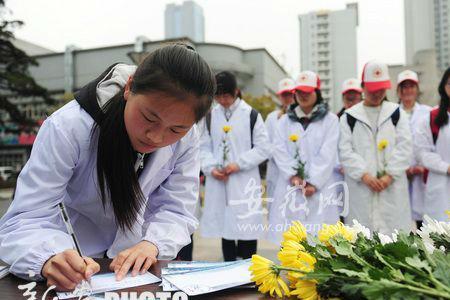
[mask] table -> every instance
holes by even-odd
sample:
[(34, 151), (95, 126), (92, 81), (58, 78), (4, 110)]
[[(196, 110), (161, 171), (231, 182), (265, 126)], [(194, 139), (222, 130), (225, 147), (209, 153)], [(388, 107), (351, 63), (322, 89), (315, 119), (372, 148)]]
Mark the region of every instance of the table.
[[(244, 288), (240, 289), (230, 289), (193, 297), (189, 297), (189, 299), (205, 299), (229, 300), (233, 299), (252, 300), (275, 299), (269, 296), (266, 296), (258, 292), (256, 288)], [(0, 280), (0, 299), (3, 300), (28, 300), (30, 297), (23, 296), (24, 290), (20, 290), (17, 286), (29, 283), (28, 281), (19, 278), (11, 274), (10, 274)], [(153, 284), (121, 290), (116, 292), (125, 291), (141, 293), (145, 291), (155, 292), (162, 291), (162, 289), (159, 285), (160, 283)], [(149, 271), (156, 276), (160, 277), (161, 268), (166, 267), (169, 261), (159, 261), (151, 267)], [(36, 293), (36, 299), (41, 300), (47, 288), (45, 282), (38, 282), (34, 290)], [(101, 265), (101, 273), (109, 272), (108, 267), (112, 259), (94, 259)], [(52, 300), (56, 295), (53, 290), (47, 295), (46, 300)]]

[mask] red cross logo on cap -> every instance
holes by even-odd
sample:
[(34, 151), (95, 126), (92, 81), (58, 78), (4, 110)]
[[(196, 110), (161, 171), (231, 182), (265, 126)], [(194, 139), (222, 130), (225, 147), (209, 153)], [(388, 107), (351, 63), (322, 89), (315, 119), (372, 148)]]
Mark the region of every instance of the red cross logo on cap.
[(348, 80), (348, 83), (349, 85), (353, 85), (354, 83), (354, 82), (350, 80), (349, 82)]
[(289, 84), (290, 83), (286, 82), (285, 81), (284, 86), (288, 86)]
[(302, 75), (300, 79), (300, 81), (303, 81), (301, 82), (306, 81), (307, 77), (306, 75)]
[(381, 69), (379, 68), (378, 68), (374, 70), (373, 75), (376, 79), (377, 78), (381, 77), (383, 73)]

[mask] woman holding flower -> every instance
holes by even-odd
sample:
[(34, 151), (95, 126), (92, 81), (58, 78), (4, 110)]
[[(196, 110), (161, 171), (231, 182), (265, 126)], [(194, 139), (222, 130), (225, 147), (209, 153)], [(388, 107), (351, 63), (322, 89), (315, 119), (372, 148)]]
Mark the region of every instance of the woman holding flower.
[(321, 94), (319, 77), (314, 72), (307, 71), (300, 73), (294, 89), (296, 102), (289, 109), (286, 115), (282, 116), (277, 125), (274, 141), (274, 160), (280, 172), (278, 178), (274, 193), (274, 201), (270, 207), (268, 239), (277, 244), (281, 239), (282, 232), (286, 230), (293, 220), (299, 220), (305, 225), (309, 232), (317, 233), (323, 223), (335, 223), (339, 217), (339, 205), (336, 200), (336, 190), (335, 181), (332, 175), (337, 159), (337, 146), (339, 134), (338, 117), (330, 112), (326, 103), (324, 103)]
[[(209, 117), (204, 118), (207, 127), (202, 134), (200, 150), (200, 158), (202, 170), (206, 176), (205, 195), (205, 200), (201, 222), (201, 234), (206, 237), (222, 237), (222, 249), (225, 261), (235, 260), (239, 257), (248, 258), (256, 252), (257, 240), (263, 233), (263, 221), (261, 180), (258, 165), (271, 156), (271, 149), (262, 117), (238, 96), (239, 92), (235, 76), (229, 72), (222, 72), (216, 75), (217, 89), (215, 99), (218, 105), (213, 108)], [(255, 123), (251, 125), (252, 115), (256, 117)]]
[(411, 230), (411, 212), (408, 197), (408, 184), (406, 176), (406, 171), (409, 167), (412, 155), (412, 142), (408, 119), (404, 111), (400, 109), (399, 105), (385, 100), (386, 90), (391, 87), (387, 66), (374, 60), (365, 65), (363, 72), (362, 83), (365, 96), (364, 101), (347, 110), (340, 120), (340, 133), (339, 150), (340, 160), (344, 170), (345, 178), (349, 191), (349, 211), (345, 221), (356, 219), (371, 230), (375, 230), (388, 235), (396, 229)]

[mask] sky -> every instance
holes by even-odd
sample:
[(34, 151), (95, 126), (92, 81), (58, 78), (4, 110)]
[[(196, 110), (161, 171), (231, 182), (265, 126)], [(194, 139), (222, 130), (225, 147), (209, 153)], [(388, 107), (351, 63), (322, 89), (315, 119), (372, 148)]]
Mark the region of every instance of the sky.
[[(372, 59), (377, 59), (389, 64), (405, 64), (405, 54), (403, 0), (361, 0), (357, 1), (329, 0), (194, 0), (203, 8), (205, 20), (205, 41), (230, 44), (243, 48), (266, 48), (293, 77), (300, 72), (300, 41), (298, 15), (321, 9), (338, 10), (345, 8), (346, 3), (359, 2), (359, 24), (357, 32), (358, 73), (361, 71), (365, 62)], [(112, 45), (133, 43), (137, 36), (143, 35), (152, 40), (164, 39), (164, 12), (166, 4), (171, 3), (181, 4), (183, 0), (71, 0), (6, 0), (6, 6), (10, 11), (8, 18), (23, 20), (25, 25), (15, 31), (16, 37), (29, 41), (58, 52), (63, 51), (66, 45), (73, 44), (82, 49)]]

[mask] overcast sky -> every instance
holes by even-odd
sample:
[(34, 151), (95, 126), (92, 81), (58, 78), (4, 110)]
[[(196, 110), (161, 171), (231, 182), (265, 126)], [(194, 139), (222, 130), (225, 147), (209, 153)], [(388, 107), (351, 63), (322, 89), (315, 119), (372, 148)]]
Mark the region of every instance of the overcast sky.
[[(164, 39), (164, 6), (169, 3), (182, 3), (182, 0), (111, 0), (107, 1), (95, 0), (6, 0), (6, 5), (12, 12), (12, 18), (23, 20), (26, 24), (15, 32), (17, 37), (56, 51), (64, 51), (65, 45), (74, 44), (81, 48), (88, 48), (119, 44), (133, 43), (136, 36), (144, 35), (153, 40)], [(195, 0), (204, 9), (205, 23), (205, 40), (209, 42), (228, 43), (244, 48), (267, 48), (289, 73), (295, 75), (299, 72), (300, 64), (298, 15), (321, 9), (344, 9), (346, 3), (356, 1), (330, 0)], [(405, 60), (403, 0), (359, 0), (359, 25), (357, 29), (358, 43), (358, 71), (368, 59), (378, 59), (390, 64), (403, 64)]]

